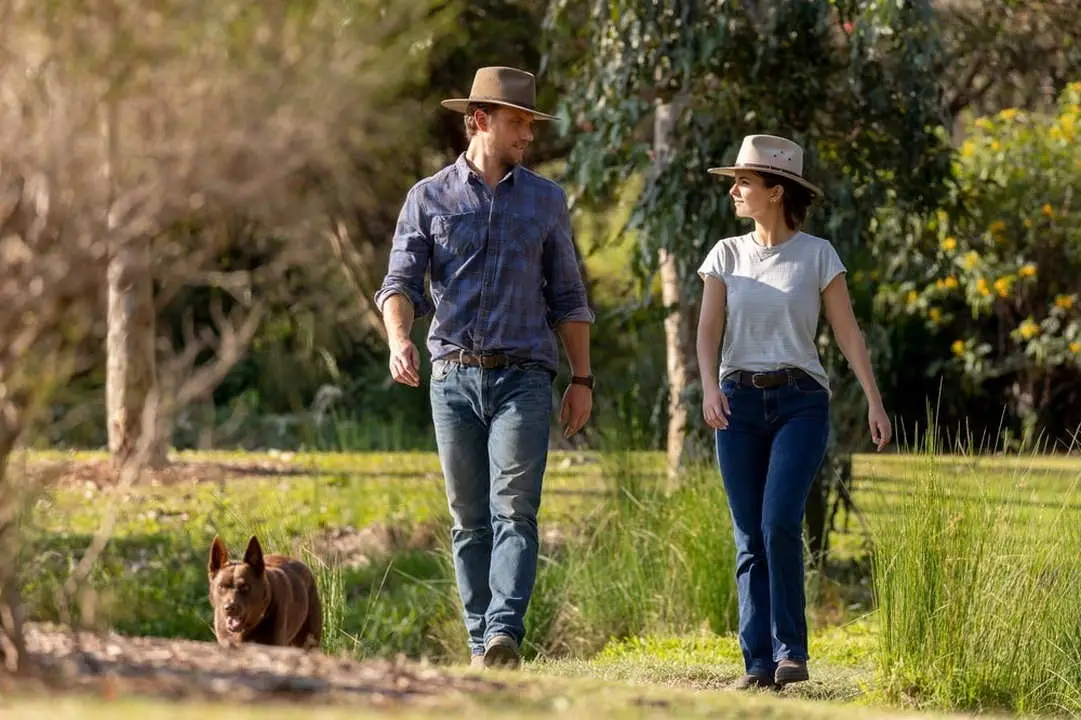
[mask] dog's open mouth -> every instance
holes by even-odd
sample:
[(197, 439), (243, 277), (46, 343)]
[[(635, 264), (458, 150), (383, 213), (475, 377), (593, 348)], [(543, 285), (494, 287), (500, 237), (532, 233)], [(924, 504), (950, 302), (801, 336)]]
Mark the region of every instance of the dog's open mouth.
[(236, 616), (234, 617), (226, 617), (226, 627), (231, 632), (239, 632), (243, 626), (243, 621), (242, 617)]

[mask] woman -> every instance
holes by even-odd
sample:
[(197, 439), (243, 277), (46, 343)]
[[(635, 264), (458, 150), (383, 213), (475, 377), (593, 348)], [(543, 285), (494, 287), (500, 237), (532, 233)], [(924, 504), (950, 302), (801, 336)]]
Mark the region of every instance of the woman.
[(824, 309), (835, 338), (866, 394), (871, 438), (879, 451), (890, 441), (891, 427), (874, 378), (868, 352), (854, 314), (844, 278), (845, 268), (830, 242), (801, 231), (810, 201), (822, 192), (803, 177), (803, 148), (788, 139), (767, 135), (746, 136), (734, 166), (708, 170), (735, 179), (730, 193), (738, 217), (754, 219), (755, 231), (718, 241), (698, 269), (704, 285), (696, 345), (703, 388), (703, 418), (715, 430), (717, 458), (728, 498), (737, 549), (737, 581), (740, 620), (739, 635), (747, 672), (735, 685), (741, 689), (780, 686), (808, 679), (802, 529), (806, 497), (825, 455), (829, 433), (829, 381), (818, 356), (815, 339), (820, 309)]

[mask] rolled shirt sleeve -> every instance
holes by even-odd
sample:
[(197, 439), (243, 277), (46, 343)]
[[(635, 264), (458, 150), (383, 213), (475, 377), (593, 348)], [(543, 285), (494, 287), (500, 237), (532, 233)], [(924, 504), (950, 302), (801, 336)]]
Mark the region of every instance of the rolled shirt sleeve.
[(560, 191), (558, 195), (558, 207), (555, 212), (556, 220), (545, 242), (543, 253), (544, 293), (548, 309), (548, 322), (553, 328), (564, 322), (595, 322), (595, 315), (589, 307), (585, 286), (578, 263), (576, 250), (573, 241), (569, 213), (564, 192)]
[(432, 301), (425, 295), (424, 281), (432, 251), (432, 245), (420, 207), (420, 195), (422, 187), (419, 183), (411, 188), (402, 207), (397, 221), (388, 263), (388, 271), (380, 288), (374, 296), (374, 302), (381, 313), (386, 299), (396, 294), (405, 295), (413, 305), (415, 317), (421, 317), (432, 312), (434, 308)]

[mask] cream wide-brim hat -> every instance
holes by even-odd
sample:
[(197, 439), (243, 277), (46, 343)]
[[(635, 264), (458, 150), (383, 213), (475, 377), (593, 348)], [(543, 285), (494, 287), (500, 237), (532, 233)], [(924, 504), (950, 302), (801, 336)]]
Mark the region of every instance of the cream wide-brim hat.
[(803, 175), (803, 150), (800, 145), (786, 138), (764, 134), (748, 135), (743, 140), (734, 165), (725, 167), (708, 168), (709, 173), (733, 177), (737, 171), (755, 171), (766, 172), (793, 180), (819, 196), (824, 194), (820, 188), (809, 181)]
[(443, 107), (456, 112), (465, 113), (470, 103), (496, 104), (521, 110), (532, 114), (538, 120), (555, 120), (554, 116), (536, 110), (536, 99), (535, 78), (533, 74), (515, 68), (495, 66), (481, 68), (476, 71), (469, 98), (453, 98), (440, 101)]

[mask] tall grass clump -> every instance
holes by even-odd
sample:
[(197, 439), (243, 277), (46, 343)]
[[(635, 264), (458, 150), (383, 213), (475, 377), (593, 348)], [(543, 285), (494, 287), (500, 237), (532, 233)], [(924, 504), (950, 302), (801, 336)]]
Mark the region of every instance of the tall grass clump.
[(963, 709), (1006, 709), (1017, 713), (1081, 712), (1081, 528), (1081, 498), (1075, 490), (1081, 474), (1040, 475), (1023, 457), (1020, 462), (941, 456), (933, 440), (926, 440), (914, 453), (904, 479), (906, 494), (874, 523), (873, 580), (881, 630), (878, 661), (887, 691), (895, 698), (933, 706)]
[(600, 650), (609, 640), (652, 634), (660, 634), (707, 629), (717, 634), (735, 628), (737, 608), (734, 579), (734, 552), (729, 517), (721, 483), (715, 474), (700, 469), (688, 473), (679, 489), (665, 494), (660, 476), (645, 471), (633, 461), (633, 455), (616, 453), (607, 457), (606, 478), (612, 498), (587, 524), (580, 545), (565, 558), (566, 604), (563, 631), (570, 634), (568, 645), (573, 651), (586, 654)]

